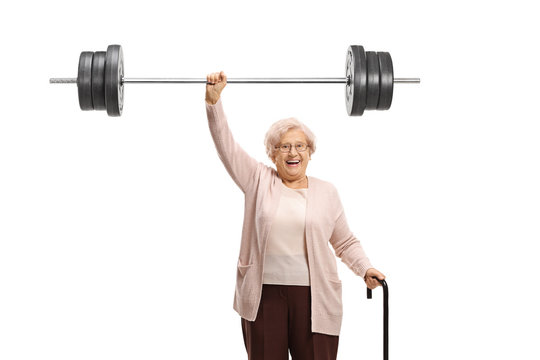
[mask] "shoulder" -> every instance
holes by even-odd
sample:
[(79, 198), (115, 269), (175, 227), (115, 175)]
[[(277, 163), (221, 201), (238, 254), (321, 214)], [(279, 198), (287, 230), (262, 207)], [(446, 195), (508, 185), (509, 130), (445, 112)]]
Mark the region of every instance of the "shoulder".
[(278, 174), (275, 168), (272, 167), (262, 162), (259, 162), (259, 168), (261, 173), (261, 177), (267, 178), (275, 180), (275, 178), (279, 178)]
[(258, 162), (257, 175), (257, 181), (259, 185), (264, 184), (271, 186), (276, 183), (281, 181), (277, 172), (274, 168), (262, 162)]
[(313, 185), (313, 187), (317, 189), (318, 192), (326, 193), (337, 196), (338, 192), (337, 189), (331, 182), (314, 177), (310, 176), (309, 177), (309, 186)]

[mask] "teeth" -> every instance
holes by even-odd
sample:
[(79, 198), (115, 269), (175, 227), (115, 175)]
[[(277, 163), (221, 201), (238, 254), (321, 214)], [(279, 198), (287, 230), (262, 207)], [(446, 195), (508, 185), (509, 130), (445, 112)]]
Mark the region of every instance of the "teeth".
[(294, 160), (296, 161), (285, 161), (289, 164), (296, 164), (300, 162), (299, 160)]

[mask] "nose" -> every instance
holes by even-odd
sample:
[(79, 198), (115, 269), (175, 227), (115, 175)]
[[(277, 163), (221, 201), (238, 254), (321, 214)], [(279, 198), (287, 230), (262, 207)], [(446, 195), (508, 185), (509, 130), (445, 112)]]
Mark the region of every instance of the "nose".
[(298, 150), (297, 152), (296, 147), (292, 146), (289, 152), (289, 154), (293, 154), (293, 150), (294, 152), (294, 153), (298, 154)]

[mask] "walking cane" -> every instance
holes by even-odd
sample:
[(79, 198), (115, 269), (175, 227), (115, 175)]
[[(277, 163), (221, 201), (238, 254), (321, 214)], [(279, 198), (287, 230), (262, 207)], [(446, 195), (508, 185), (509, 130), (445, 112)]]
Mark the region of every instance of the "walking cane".
[[(383, 287), (383, 294), (384, 298), (383, 303), (383, 312), (384, 310), (383, 319), (383, 360), (389, 360), (388, 353), (388, 311), (389, 313), (388, 304), (388, 287), (386, 281), (377, 279)], [(372, 300), (372, 290), (367, 287), (367, 298)]]

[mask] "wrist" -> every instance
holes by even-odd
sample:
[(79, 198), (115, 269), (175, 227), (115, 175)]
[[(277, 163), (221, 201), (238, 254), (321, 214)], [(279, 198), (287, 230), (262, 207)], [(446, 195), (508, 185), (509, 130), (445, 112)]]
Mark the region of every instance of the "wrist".
[(219, 99), (219, 97), (217, 98), (212, 98), (206, 97), (205, 99), (207, 103), (211, 105), (215, 105)]
[(371, 269), (374, 269), (372, 268), (368, 268), (366, 271), (364, 278), (364, 279), (368, 279), (367, 278), (369, 275)]

